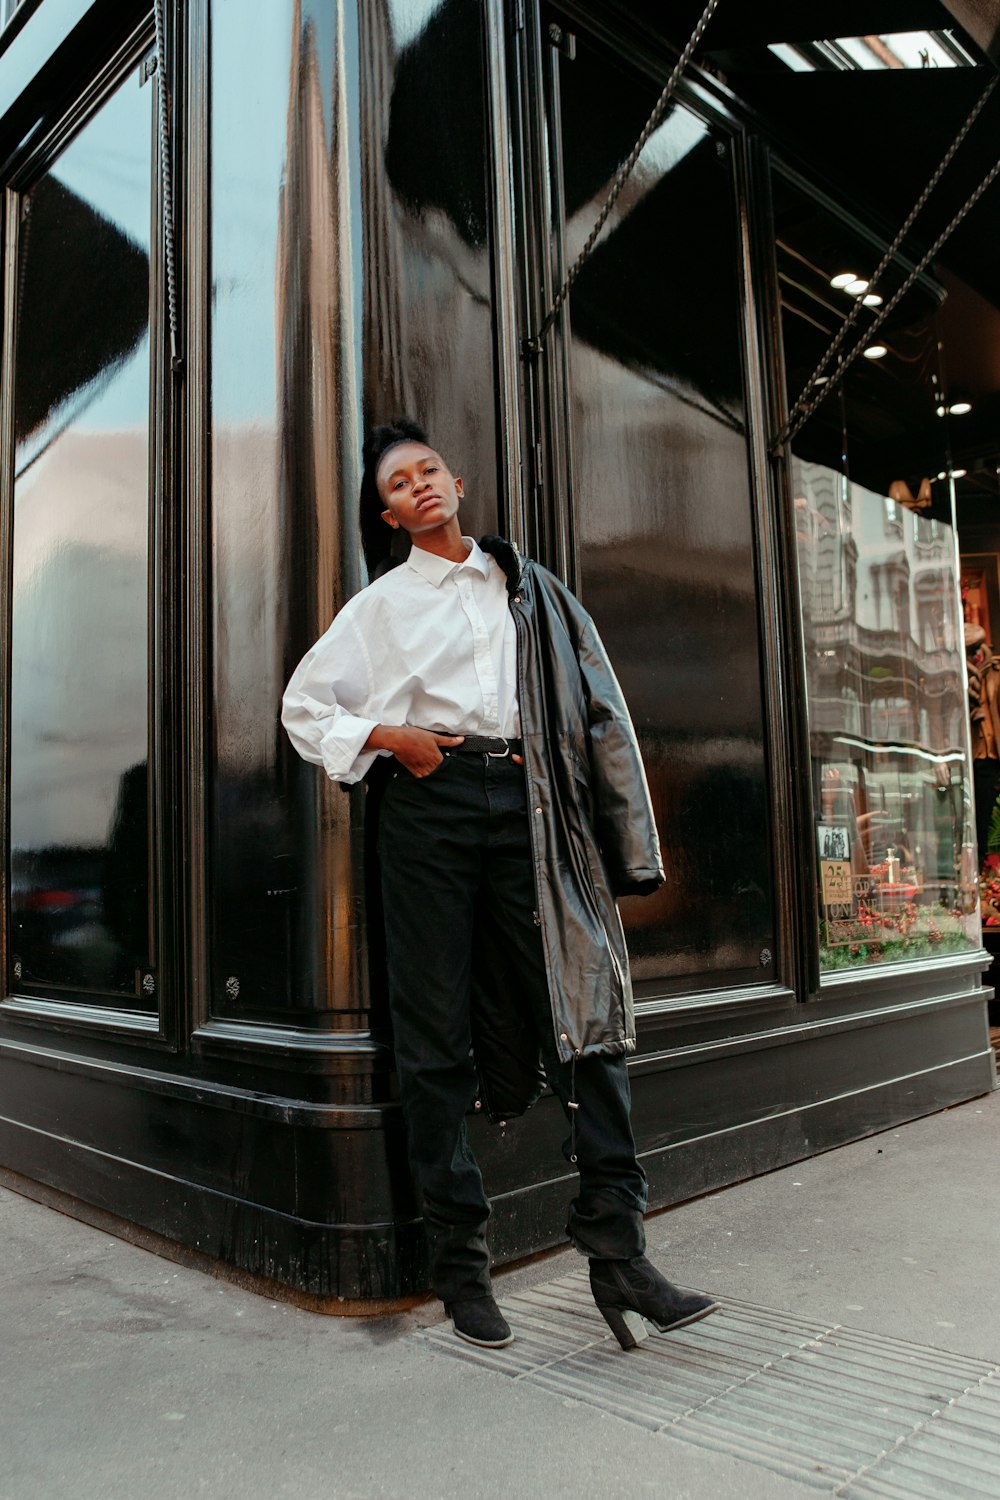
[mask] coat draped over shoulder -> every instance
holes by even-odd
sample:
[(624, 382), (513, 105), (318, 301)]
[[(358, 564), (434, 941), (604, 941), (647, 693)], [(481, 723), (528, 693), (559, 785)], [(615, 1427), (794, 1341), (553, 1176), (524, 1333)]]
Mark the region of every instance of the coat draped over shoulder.
[[(623, 695), (594, 624), (575, 596), (545, 567), (523, 558), (501, 537), (485, 537), (479, 543), (503, 567), (518, 638), (518, 699), (524, 748), (538, 921), (543, 941), (556, 1049), (563, 1062), (596, 1054), (627, 1054), (635, 1049), (634, 1014), (627, 953), (615, 897), (653, 892), (665, 881), (659, 843), (639, 747)], [(509, 987), (517, 978), (505, 970), (502, 953), (479, 954), (474, 975), (473, 1034), (484, 1104), (493, 1118), (522, 1114), (540, 1091), (538, 1053), (515, 1022)]]

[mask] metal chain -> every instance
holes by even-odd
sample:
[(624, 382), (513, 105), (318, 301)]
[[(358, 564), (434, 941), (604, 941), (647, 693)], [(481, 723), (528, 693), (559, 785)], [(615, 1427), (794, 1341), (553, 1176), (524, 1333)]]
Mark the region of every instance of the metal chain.
[(1000, 161), (997, 161), (963, 206), (956, 214), (931, 247), (920, 259), (863, 336), (840, 363), (828, 381), (799, 412), (795, 422), (786, 424), (788, 428), (787, 438), (781, 441), (790, 441), (809, 418), (816, 406), (841, 384), (851, 365), (940, 250), (985, 192), (1000, 175)]
[[(869, 292), (875, 289), (940, 180), (979, 114), (997, 86), (998, 80), (995, 76), (986, 86), (967, 118), (870, 278)], [(816, 401), (810, 402), (816, 383), (858, 319), (864, 305), (863, 296), (859, 296), (845, 321), (808, 379), (782, 427), (772, 443), (772, 450), (779, 448), (800, 429), (802, 422), (798, 420)], [(869, 329), (869, 337), (875, 326)], [(822, 397), (829, 393), (824, 389)]]
[(158, 81), (157, 89), (159, 154), (162, 185), (162, 207), (171, 367), (176, 374), (181, 371), (183, 364), (179, 354), (176, 285), (172, 178), (169, 129), (169, 108), (163, 0), (154, 0), (154, 20)]
[(17, 254), (18, 258), (18, 272), (14, 311), (15, 326), (19, 331), (25, 284), (27, 277), (32, 220), (32, 200), (29, 191), (21, 200), (21, 220), (18, 232)]
[(539, 353), (543, 342), (559, 314), (571, 287), (588, 259), (601, 232), (611, 213), (649, 138), (659, 123), (711, 17), (719, 4), (719, 0), (709, 0), (704, 11), (670, 75), (664, 88), (630, 155), (619, 168), (607, 198), (587, 240), (569, 271), (536, 335), (525, 340), (524, 348), (531, 354)]

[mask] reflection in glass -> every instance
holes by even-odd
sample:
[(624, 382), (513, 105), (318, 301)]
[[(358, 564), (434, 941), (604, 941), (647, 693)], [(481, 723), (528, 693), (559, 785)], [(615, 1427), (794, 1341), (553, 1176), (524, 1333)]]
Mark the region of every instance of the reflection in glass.
[(18, 236), (14, 382), (15, 462), (12, 581), (10, 868), (10, 983), (15, 990), (39, 986), (110, 995), (137, 995), (137, 971), (151, 965), (147, 785), (149, 441), (149, 266), (154, 85), (141, 88), (132, 73), (23, 196)]
[(361, 889), (364, 793), (344, 794), (294, 755), (278, 719), (282, 689), (296, 662), (366, 578), (356, 525), (362, 428), (405, 412), (423, 423), (466, 480), (465, 526), (476, 535), (498, 529), (491, 262), (488, 242), (482, 7), (471, 0), (376, 0), (333, 6), (322, 0), (212, 0), (211, 142), (213, 755), (209, 786), (213, 1009), (343, 1028), (367, 1025), (368, 976), (362, 971), (365, 924), (380, 921)]
[[(926, 281), (910, 292), (878, 336), (888, 351), (876, 368), (859, 359), (840, 388), (830, 393), (795, 440), (792, 467), (812, 758), (821, 964), (826, 970), (900, 959), (924, 958), (979, 943), (968, 753), (968, 720), (958, 590), (952, 483), (944, 423), (937, 414), (942, 386), (937, 306), (941, 289)], [(830, 301), (829, 274), (840, 263), (870, 267), (880, 256), (879, 247), (863, 242), (779, 179), (776, 190), (786, 358), (792, 399), (818, 360), (844, 311)]]
[(387, 8), (361, 5), (366, 47), (390, 66), (362, 82), (365, 230), (365, 421), (371, 424), (407, 411), (421, 421), (467, 484), (462, 526), (475, 537), (498, 530), (493, 330), (493, 293), (489, 233), (483, 5), (465, 0), (392, 0)]
[[(741, 353), (741, 298), (732, 170), (725, 142), (695, 113), (676, 104), (650, 140), (605, 232), (571, 292), (573, 503), (582, 598), (600, 626), (636, 721), (663, 845), (667, 884), (655, 897), (622, 903), (634, 975), (645, 989), (771, 980), (774, 945), (771, 868), (753, 539)], [(633, 73), (594, 42), (578, 36), (576, 59), (560, 69), (561, 135), (565, 190), (565, 258), (571, 262), (588, 236), (619, 162), (626, 157), (658, 94), (658, 85)]]

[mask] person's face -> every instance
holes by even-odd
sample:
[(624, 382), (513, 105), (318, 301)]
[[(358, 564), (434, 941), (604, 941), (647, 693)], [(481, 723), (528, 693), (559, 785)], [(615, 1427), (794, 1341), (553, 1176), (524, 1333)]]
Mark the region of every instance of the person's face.
[(462, 478), (453, 475), (437, 452), (421, 443), (405, 442), (394, 446), (386, 452), (377, 470), (376, 483), (385, 507), (382, 517), (390, 527), (403, 529), (413, 536), (442, 527), (456, 516), (463, 491)]

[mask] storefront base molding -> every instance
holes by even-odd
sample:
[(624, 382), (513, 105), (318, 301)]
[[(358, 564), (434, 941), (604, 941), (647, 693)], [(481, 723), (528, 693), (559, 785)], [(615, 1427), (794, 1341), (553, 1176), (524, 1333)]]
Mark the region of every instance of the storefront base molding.
[[(420, 1222), (375, 1225), (321, 1224), (281, 1213), (0, 1117), (0, 1158), (11, 1170), (0, 1170), (0, 1183), (163, 1255), (236, 1280), (262, 1295), (284, 1295), (317, 1312), (353, 1315), (395, 1310), (426, 1295), (426, 1270)], [(776, 1169), (989, 1091), (996, 1084), (991, 1051), (750, 1122), (745, 1122), (641, 1153), (650, 1183), (650, 1208), (662, 1208)], [(567, 1172), (563, 1177), (495, 1196), (490, 1235), (495, 1262), (504, 1263), (559, 1244), (576, 1176)]]
[(273, 1301), (281, 1301), (324, 1316), (359, 1317), (399, 1314), (426, 1302), (431, 1295), (426, 1289), (404, 1297), (352, 1298), (341, 1296), (318, 1296), (265, 1276), (253, 1274), (225, 1261), (52, 1187), (34, 1178), (0, 1167), (0, 1187), (179, 1265), (197, 1270), (215, 1279), (227, 1282)]
[[(268, 1107), (220, 1084), (150, 1075), (148, 1090), (141, 1069), (108, 1071), (89, 1059), (10, 1042), (0, 1045), (0, 1166), (66, 1197), (60, 1206), (83, 1217), (108, 1214), (135, 1234), (152, 1235), (245, 1277), (283, 1286), (324, 1311), (351, 1311), (421, 1294), (427, 1284), (423, 1240), (407, 1171), (400, 1113), (393, 1105), (362, 1109)], [(985, 994), (971, 979), (965, 992), (899, 1004), (873, 1020), (870, 1012), (834, 1016), (812, 1007), (796, 1046), (781, 1044), (787, 1028), (698, 1044), (689, 1036), (682, 1049), (643, 1056), (633, 1075), (633, 1120), (654, 1210), (738, 1182), (986, 1093), (997, 1081), (985, 1018)], [(524, 1118), (499, 1129), (477, 1114), (469, 1130), (494, 1206), (491, 1237), (495, 1260), (502, 1264), (559, 1244), (577, 1177), (559, 1155), (567, 1130), (556, 1100), (549, 1094)]]
[[(639, 1155), (650, 1182), (650, 1210), (662, 1209), (794, 1163), (990, 1092), (997, 1085), (992, 1052), (959, 1059), (943, 1066), (880, 1083), (838, 1097), (680, 1141)], [(491, 1238), (495, 1259), (502, 1263), (523, 1254), (524, 1235), (543, 1223), (565, 1222), (566, 1208), (574, 1190), (575, 1175), (568, 1174), (559, 1181), (515, 1191), (495, 1199)], [(557, 1230), (538, 1250), (558, 1244), (563, 1237)]]
[(421, 1221), (368, 1225), (315, 1223), (193, 1183), (0, 1117), (0, 1160), (11, 1167), (10, 1187), (49, 1202), (44, 1189), (55, 1190), (57, 1208), (176, 1259), (192, 1255), (206, 1266), (215, 1263), (266, 1296), (284, 1287), (317, 1311), (370, 1314), (389, 1300), (397, 1312), (402, 1300), (422, 1299), (427, 1284)]

